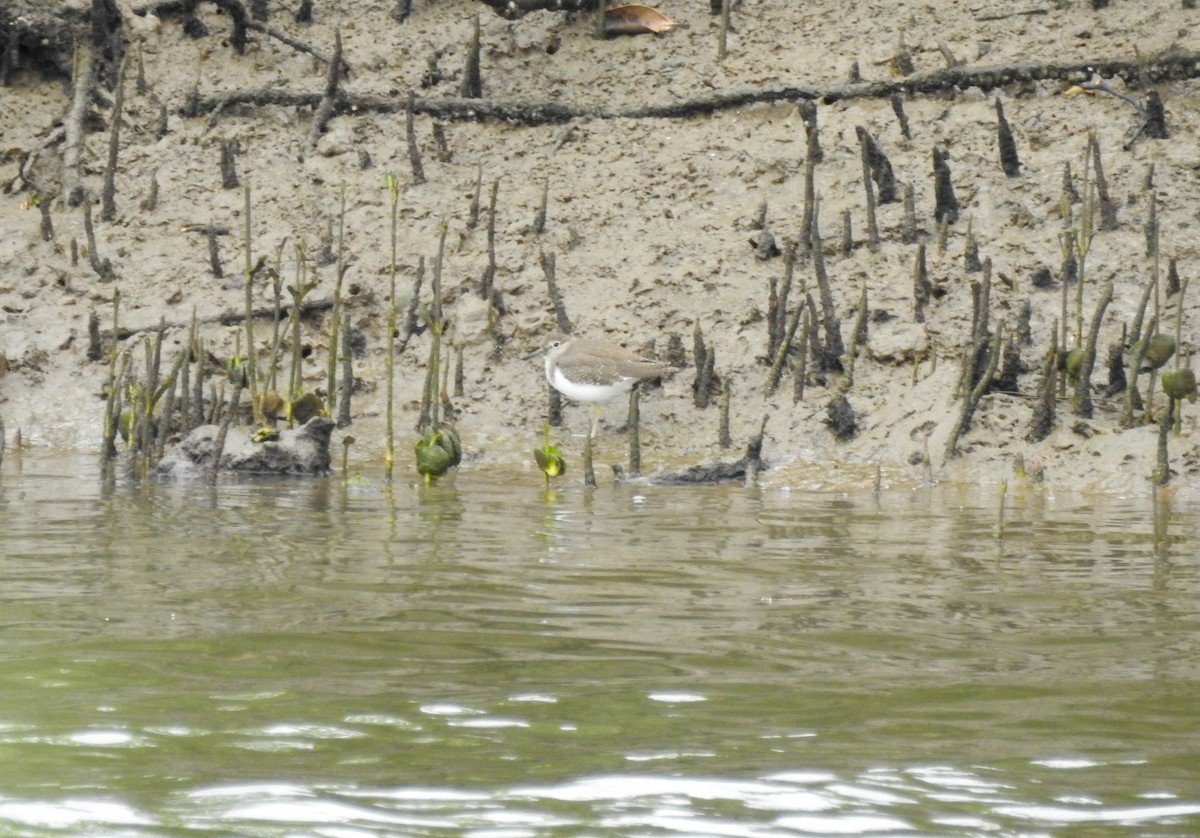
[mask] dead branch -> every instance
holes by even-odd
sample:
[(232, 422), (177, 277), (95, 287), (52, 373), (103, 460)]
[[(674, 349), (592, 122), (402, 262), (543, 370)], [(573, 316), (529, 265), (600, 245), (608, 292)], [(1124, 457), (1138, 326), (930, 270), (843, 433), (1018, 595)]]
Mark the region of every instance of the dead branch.
[[(1143, 62), (1124, 60), (969, 67), (959, 66), (915, 73), (910, 76), (883, 81), (842, 84), (746, 87), (669, 103), (624, 108), (604, 108), (548, 102), (452, 98), (415, 98), (413, 111), (448, 120), (498, 121), (529, 125), (565, 123), (580, 118), (613, 119), (670, 119), (712, 114), (723, 110), (779, 101), (818, 100), (826, 103), (855, 98), (889, 98), (893, 95), (931, 93), (975, 87), (986, 91), (1013, 84), (1047, 80), (1080, 85), (1095, 77), (1137, 79), (1145, 84), (1200, 77), (1200, 53), (1166, 55)], [(276, 105), (313, 108), (319, 104), (323, 94), (251, 89), (212, 97), (196, 97), (183, 115), (196, 116), (233, 105)], [(356, 112), (399, 113), (409, 106), (406, 97), (357, 97), (344, 94), (337, 97), (337, 113)]]
[[(274, 38), (298, 51), (310, 54), (323, 63), (327, 63), (331, 59), (315, 47), (303, 41), (296, 39), (281, 31), (255, 20), (248, 20), (246, 24), (246, 28)], [(349, 72), (349, 65), (343, 60), (342, 72)]]
[(1050, 8), (1034, 8), (1030, 9), (999, 13), (993, 13), (975, 16), (975, 21), (995, 21), (1020, 16), (1036, 16), (1050, 13)]
[[(193, 322), (189, 319), (186, 323), (169, 323), (161, 322), (152, 326), (137, 328), (122, 326), (116, 330), (116, 340), (124, 340), (138, 334), (190, 329)], [(246, 316), (245, 309), (230, 309), (218, 314), (195, 321), (200, 324), (216, 324), (227, 326), (244, 324)], [(300, 312), (301, 317), (312, 313), (331, 310), (335, 305), (332, 297), (301, 301)], [(276, 309), (272, 306), (255, 308), (252, 313), (255, 318), (274, 318)], [(290, 303), (283, 302), (280, 308), (280, 315), (285, 316), (289, 314), (292, 307)], [(111, 338), (115, 332), (110, 328), (101, 332), (102, 337)]]

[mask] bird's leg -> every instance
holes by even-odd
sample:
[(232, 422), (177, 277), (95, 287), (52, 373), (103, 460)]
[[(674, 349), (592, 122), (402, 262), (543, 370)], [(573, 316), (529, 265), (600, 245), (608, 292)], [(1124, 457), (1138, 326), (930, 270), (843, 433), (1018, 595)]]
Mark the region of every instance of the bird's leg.
[(594, 439), (597, 431), (602, 409), (602, 403), (597, 402), (592, 404), (592, 411), (591, 421), (589, 429), (589, 439)]
[(583, 458), (584, 484), (586, 488), (596, 488), (596, 483), (593, 465), (593, 458), (592, 441), (594, 430), (589, 430), (589, 433), (585, 440)]

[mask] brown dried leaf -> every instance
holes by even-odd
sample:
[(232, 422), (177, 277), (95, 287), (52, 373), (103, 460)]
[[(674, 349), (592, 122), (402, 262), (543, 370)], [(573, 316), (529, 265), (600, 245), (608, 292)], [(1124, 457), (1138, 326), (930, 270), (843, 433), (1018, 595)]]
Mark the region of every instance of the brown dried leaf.
[(654, 8), (640, 4), (627, 4), (606, 9), (604, 17), (604, 33), (606, 37), (651, 33), (658, 34), (668, 32), (676, 28), (679, 24)]

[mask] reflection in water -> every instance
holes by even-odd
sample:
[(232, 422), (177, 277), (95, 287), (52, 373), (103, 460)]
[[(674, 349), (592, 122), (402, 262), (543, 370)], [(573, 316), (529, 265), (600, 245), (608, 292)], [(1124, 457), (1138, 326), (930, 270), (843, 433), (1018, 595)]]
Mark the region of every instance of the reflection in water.
[(103, 491), (88, 462), (29, 456), (0, 475), (0, 632), (0, 835), (677, 835), (984, 834), (1192, 835), (1200, 831), (1200, 714), (1193, 696), (1200, 669), (1200, 573), (1192, 552), (1197, 516), (1162, 492), (1155, 501), (1062, 497), (1027, 488), (1010, 491), (1004, 542), (994, 540), (996, 493), (935, 488), (878, 494), (818, 494), (627, 484), (588, 492), (531, 476), (468, 471), (432, 486), (349, 480), (117, 485)]

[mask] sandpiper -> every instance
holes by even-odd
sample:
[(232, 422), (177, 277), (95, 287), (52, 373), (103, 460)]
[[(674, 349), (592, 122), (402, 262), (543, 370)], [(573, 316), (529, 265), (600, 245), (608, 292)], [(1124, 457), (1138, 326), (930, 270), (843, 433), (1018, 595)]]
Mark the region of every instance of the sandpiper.
[(593, 403), (604, 402), (630, 391), (639, 381), (660, 378), (671, 370), (671, 366), (663, 362), (650, 360), (617, 344), (598, 339), (582, 338), (566, 338), (560, 335), (552, 335), (542, 347), (527, 355), (526, 359), (545, 354), (545, 378), (555, 389), (572, 400)]

